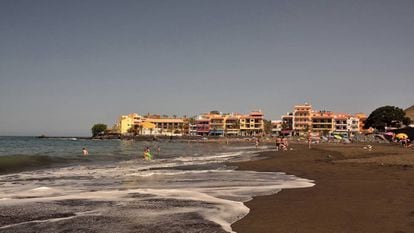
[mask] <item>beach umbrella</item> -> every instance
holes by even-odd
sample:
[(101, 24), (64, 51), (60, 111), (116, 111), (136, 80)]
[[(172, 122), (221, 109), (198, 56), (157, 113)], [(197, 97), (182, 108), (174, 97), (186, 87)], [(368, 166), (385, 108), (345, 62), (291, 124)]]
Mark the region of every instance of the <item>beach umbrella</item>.
[(407, 139), (408, 137), (408, 135), (404, 133), (400, 133), (395, 136), (395, 137), (399, 139)]
[(343, 138), (339, 135), (334, 135), (332, 136), (336, 139), (341, 139)]

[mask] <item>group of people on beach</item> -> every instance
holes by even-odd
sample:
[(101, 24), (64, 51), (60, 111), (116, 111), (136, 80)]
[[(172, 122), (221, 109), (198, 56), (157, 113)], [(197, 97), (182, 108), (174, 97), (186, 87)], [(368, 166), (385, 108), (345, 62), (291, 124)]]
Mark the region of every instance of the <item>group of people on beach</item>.
[(409, 138), (405, 138), (403, 139), (402, 139), (398, 142), (402, 145), (401, 146), (406, 148), (413, 147), (413, 146)]
[(276, 143), (276, 149), (277, 151), (281, 150), (286, 151), (288, 150), (289, 143), (286, 137), (276, 137), (275, 141)]
[[(287, 138), (279, 136), (280, 137), (276, 137), (275, 141), (276, 145), (276, 151), (280, 151), (279, 150), (283, 151), (287, 151), (288, 149), (289, 143)], [(258, 137), (254, 139), (256, 149), (258, 147), (260, 143), (260, 138)]]

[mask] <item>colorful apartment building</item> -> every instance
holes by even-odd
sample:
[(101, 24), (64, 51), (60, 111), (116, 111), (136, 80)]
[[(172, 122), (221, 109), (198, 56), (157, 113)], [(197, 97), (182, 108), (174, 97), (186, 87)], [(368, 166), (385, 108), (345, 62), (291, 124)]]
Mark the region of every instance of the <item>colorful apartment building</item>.
[(317, 132), (321, 135), (326, 135), (332, 132), (333, 132), (334, 126), (334, 115), (332, 112), (326, 111), (320, 111), (318, 112), (312, 112), (312, 117), (311, 115), (312, 123), (312, 124), (310, 128), (313, 132)]
[(225, 122), (225, 135), (239, 135), (240, 133), (240, 115), (236, 115), (232, 114), (233, 115), (227, 115), (224, 120)]
[(363, 129), (365, 120), (368, 118), (364, 113), (358, 113), (354, 115), (343, 113), (335, 113), (328, 111), (315, 111), (310, 104), (305, 103), (301, 105), (295, 105), (293, 112), (282, 116), (282, 123), (284, 127), (283, 131), (292, 135), (304, 135), (310, 130), (324, 136), (332, 133), (346, 135), (351, 135), (360, 132), (367, 132), (367, 130)]
[(250, 115), (244, 115), (240, 116), (240, 135), (243, 136), (253, 136), (262, 135), (264, 132), (264, 115), (260, 110), (258, 111), (254, 111), (250, 113), (248, 114)]
[(209, 115), (205, 114), (204, 115), (200, 115), (196, 118), (195, 122), (196, 128), (196, 134), (200, 136), (205, 136), (209, 135), (210, 129), (210, 120)]
[(210, 128), (209, 135), (214, 136), (224, 135), (225, 129), (225, 117), (221, 115), (217, 114), (214, 114), (210, 115)]
[(348, 120), (351, 116), (351, 115), (343, 113), (337, 113), (333, 115), (334, 125), (334, 129), (333, 127), (334, 132), (341, 134), (347, 134), (349, 130), (348, 127)]
[(305, 131), (307, 132), (309, 130), (312, 123), (311, 121), (312, 107), (310, 104), (306, 103), (302, 105), (296, 105), (294, 106), (293, 119), (293, 130), (297, 132), (297, 133)]
[(235, 113), (227, 114), (216, 113), (212, 114), (211, 113), (199, 115), (195, 120), (196, 134), (202, 136), (243, 136), (250, 136), (262, 134), (264, 130), (264, 114), (260, 111), (254, 111), (247, 115), (243, 115)]

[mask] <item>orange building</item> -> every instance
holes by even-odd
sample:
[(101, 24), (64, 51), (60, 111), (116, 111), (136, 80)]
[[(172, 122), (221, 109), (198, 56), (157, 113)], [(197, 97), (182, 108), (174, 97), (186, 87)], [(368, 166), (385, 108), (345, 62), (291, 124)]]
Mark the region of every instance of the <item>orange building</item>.
[(294, 106), (293, 119), (293, 129), (296, 134), (300, 134), (302, 132), (307, 132), (310, 128), (312, 123), (311, 119), (312, 107), (310, 104), (306, 103), (302, 105), (296, 105)]
[(372, 132), (372, 129), (365, 129), (364, 126), (365, 128), (365, 123), (367, 119), (368, 118), (366, 114), (362, 113), (357, 113), (356, 112), (355, 117), (359, 119), (359, 131), (362, 132), (369, 133), (367, 132)]
[(320, 111), (318, 112), (312, 112), (312, 121), (311, 130), (315, 132), (319, 132), (322, 135), (326, 135), (332, 132), (334, 127), (334, 115), (332, 112), (326, 111)]

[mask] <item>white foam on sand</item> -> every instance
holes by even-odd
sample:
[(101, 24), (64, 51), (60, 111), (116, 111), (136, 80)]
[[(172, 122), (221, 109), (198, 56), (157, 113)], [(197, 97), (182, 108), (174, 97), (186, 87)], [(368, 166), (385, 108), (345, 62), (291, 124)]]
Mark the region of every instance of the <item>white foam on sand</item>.
[(148, 170), (150, 171), (145, 171), (134, 173), (129, 174), (126, 176), (139, 176), (143, 177), (158, 176), (173, 176), (189, 174), (197, 174), (216, 173), (226, 173), (233, 172), (230, 170), (190, 170), (186, 171), (172, 170), (158, 170), (152, 171), (154, 170)]
[(184, 161), (182, 162), (191, 161), (221, 161), (231, 159), (231, 158), (240, 156), (240, 155), (248, 153), (249, 152), (243, 151), (239, 151), (235, 152), (229, 152), (219, 153), (214, 155), (195, 157), (196, 156), (180, 157), (173, 159), (176, 161)]
[(245, 216), (250, 210), (241, 202), (234, 201), (217, 198), (213, 196), (203, 193), (195, 191), (187, 190), (175, 190), (173, 189), (169, 190), (149, 189), (147, 190), (134, 190), (140, 193), (145, 194), (157, 195), (158, 197), (171, 199), (186, 200), (198, 201), (213, 204), (216, 208), (201, 208), (196, 210), (197, 213), (199, 213), (207, 219), (220, 225), (225, 231), (229, 232), (233, 232), (231, 228), (231, 224)]

